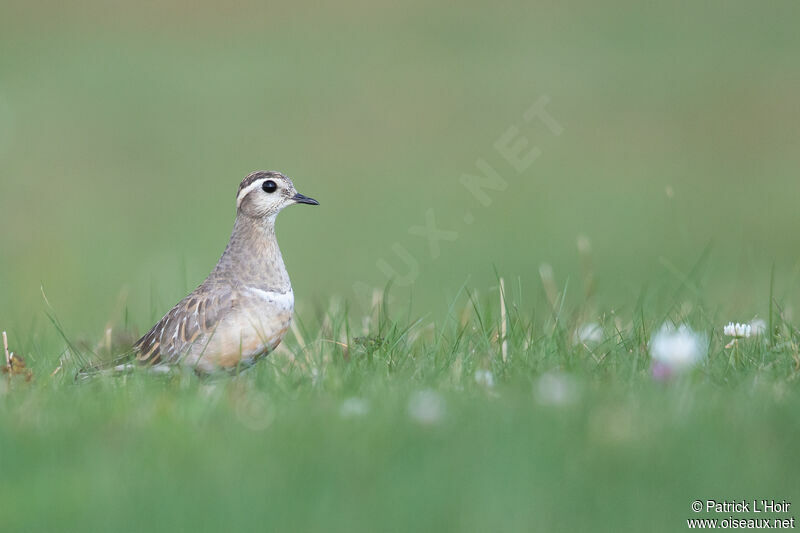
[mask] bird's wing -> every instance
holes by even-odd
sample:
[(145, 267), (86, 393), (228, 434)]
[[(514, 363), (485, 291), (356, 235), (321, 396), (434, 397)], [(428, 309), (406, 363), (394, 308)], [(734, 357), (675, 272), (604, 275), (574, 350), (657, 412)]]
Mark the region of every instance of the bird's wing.
[(134, 345), (138, 360), (144, 363), (153, 364), (161, 362), (174, 363), (194, 345), (208, 342), (219, 324), (237, 304), (237, 296), (229, 291), (202, 291), (198, 289), (180, 302), (156, 324), (153, 328)]

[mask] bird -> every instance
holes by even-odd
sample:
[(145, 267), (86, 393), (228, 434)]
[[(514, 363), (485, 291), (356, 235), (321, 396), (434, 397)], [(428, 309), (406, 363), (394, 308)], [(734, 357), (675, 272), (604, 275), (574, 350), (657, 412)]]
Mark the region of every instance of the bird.
[(138, 363), (155, 366), (190, 368), (201, 374), (248, 367), (274, 350), (280, 343), (290, 327), (294, 310), (294, 293), (275, 234), (275, 221), (278, 213), (288, 206), (298, 204), (319, 205), (318, 201), (297, 192), (291, 179), (278, 171), (257, 171), (249, 174), (240, 183), (236, 197), (236, 216), (229, 242), (212, 272), (197, 288), (178, 303), (140, 339), (132, 347)]

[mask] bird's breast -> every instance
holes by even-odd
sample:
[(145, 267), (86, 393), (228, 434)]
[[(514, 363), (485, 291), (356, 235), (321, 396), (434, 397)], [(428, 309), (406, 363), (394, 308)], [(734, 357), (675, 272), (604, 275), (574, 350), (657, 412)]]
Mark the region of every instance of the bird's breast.
[(291, 289), (284, 293), (251, 287), (247, 289), (248, 295), (250, 296), (249, 300), (253, 300), (255, 306), (263, 306), (264, 308), (276, 311), (287, 311), (291, 313), (294, 307), (294, 295)]
[(198, 361), (201, 369), (228, 368), (235, 367), (241, 363), (250, 363), (275, 349), (280, 343), (290, 327), (293, 315), (294, 299), (292, 291), (283, 293), (254, 288), (247, 288), (241, 292), (235, 308), (216, 329), (208, 345), (204, 347)]

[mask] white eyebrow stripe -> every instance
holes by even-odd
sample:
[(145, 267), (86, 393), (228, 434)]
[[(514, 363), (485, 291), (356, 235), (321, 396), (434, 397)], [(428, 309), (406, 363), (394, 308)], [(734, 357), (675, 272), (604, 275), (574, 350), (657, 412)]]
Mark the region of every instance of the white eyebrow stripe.
[(260, 188), (262, 184), (267, 178), (262, 178), (264, 179), (259, 179), (254, 182), (242, 190), (239, 194), (237, 198), (237, 209), (240, 207), (241, 203), (246, 195), (254, 189), (256, 188)]

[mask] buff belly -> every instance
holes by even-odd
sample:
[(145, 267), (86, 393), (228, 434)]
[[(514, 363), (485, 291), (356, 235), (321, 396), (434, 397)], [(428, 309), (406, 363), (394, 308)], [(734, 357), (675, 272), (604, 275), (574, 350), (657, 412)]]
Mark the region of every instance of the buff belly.
[(202, 372), (211, 372), (224, 369), (233, 369), (242, 365), (246, 366), (274, 350), (280, 343), (290, 327), (293, 314), (293, 298), (257, 298), (249, 305), (241, 307), (225, 318), (213, 332), (204, 339), (198, 339), (184, 356), (182, 364), (196, 369)]

